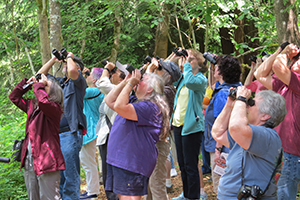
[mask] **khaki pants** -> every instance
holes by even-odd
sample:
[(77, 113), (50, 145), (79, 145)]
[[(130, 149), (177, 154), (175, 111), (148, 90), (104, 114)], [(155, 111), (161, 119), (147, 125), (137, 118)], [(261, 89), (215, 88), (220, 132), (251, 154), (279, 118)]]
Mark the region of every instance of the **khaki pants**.
[(167, 200), (169, 199), (167, 194), (166, 187), (166, 177), (167, 173), (166, 168), (166, 161), (169, 153), (170, 145), (168, 142), (162, 141), (157, 141), (156, 145), (158, 149), (158, 155), (156, 165), (154, 170), (150, 177), (149, 182), (147, 200)]
[(60, 192), (59, 194), (60, 175), (60, 171), (58, 171), (50, 172), (39, 175), (35, 175), (33, 161), (32, 155), (33, 154), (29, 153), (26, 157), (24, 171), (24, 177), (27, 190), (28, 194), (28, 199), (31, 200), (51, 200), (57, 200), (61, 199)]

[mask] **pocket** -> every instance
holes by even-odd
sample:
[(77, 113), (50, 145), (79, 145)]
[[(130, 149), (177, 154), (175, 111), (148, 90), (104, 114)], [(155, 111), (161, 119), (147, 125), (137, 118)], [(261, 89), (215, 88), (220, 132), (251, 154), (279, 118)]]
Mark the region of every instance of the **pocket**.
[(53, 152), (50, 148), (48, 144), (49, 143), (44, 143), (41, 145), (40, 154), (38, 160), (38, 169), (39, 167), (40, 171), (44, 171), (48, 169), (54, 169), (56, 164), (56, 160)]
[(127, 189), (131, 191), (139, 190), (143, 188), (144, 186), (144, 176), (138, 174), (136, 175), (135, 175), (134, 179), (128, 180), (127, 185)]

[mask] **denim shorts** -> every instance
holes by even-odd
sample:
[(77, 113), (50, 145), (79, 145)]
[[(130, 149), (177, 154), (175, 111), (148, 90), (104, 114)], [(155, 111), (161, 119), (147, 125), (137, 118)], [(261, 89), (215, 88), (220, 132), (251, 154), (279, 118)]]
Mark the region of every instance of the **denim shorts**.
[(117, 194), (129, 196), (143, 196), (147, 194), (148, 194), (148, 187), (149, 177), (143, 176), (143, 175), (132, 172), (107, 164), (107, 176), (105, 190), (108, 191), (112, 191)]

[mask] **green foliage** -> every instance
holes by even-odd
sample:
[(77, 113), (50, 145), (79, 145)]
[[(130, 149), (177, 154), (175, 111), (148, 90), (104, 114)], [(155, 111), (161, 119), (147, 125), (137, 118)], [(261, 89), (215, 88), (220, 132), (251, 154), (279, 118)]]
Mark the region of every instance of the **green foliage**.
[[(0, 185), (0, 199), (27, 199), (27, 193), (24, 181), (23, 171), (20, 171), (20, 162), (12, 161), (8, 164), (4, 163), (0, 163), (0, 178), (1, 176)], [(0, 130), (0, 157), (6, 157), (10, 158), (11, 157), (13, 142), (16, 139), (20, 139), (24, 137), (24, 134), (26, 122), (26, 116), (18, 111), (17, 111), (9, 115), (1, 113), (0, 116), (0, 125), (1, 123)]]

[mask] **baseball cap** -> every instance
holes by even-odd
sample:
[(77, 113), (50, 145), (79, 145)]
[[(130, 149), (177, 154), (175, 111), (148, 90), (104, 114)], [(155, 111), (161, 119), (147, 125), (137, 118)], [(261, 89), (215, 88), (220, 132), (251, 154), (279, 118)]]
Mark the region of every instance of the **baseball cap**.
[(159, 62), (162, 67), (171, 75), (171, 79), (173, 83), (177, 81), (180, 77), (181, 76), (181, 72), (178, 66), (178, 65), (173, 62), (166, 62), (161, 59), (159, 59)]
[(76, 56), (75, 55), (73, 61), (78, 64), (81, 70), (81, 72), (84, 68), (84, 64), (81, 58), (80, 58)]

